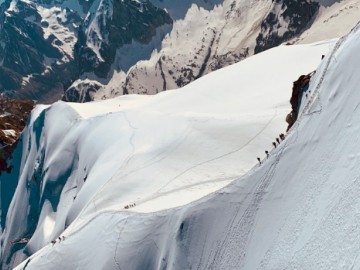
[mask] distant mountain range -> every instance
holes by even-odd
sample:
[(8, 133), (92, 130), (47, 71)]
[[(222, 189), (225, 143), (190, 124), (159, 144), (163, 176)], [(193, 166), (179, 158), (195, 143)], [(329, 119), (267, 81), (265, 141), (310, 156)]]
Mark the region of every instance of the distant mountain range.
[(0, 12), (0, 91), (3, 95), (21, 99), (32, 99), (41, 102), (52, 102), (62, 98), (69, 101), (84, 102), (96, 99), (102, 99), (130, 93), (151, 94), (183, 86), (210, 72), (239, 61), (253, 54), (267, 49), (299, 36), (302, 32), (310, 27), (316, 18), (322, 5), (328, 5), (330, 1), (316, 2), (312, 1), (270, 0), (247, 1), (221, 0), (147, 0), (143, 1), (129, 0), (120, 1), (106, 0), (6, 0), (1, 2)]
[[(360, 147), (358, 140), (360, 112), (358, 99), (360, 31), (360, 1), (277, 1), (245, 0), (220, 2), (167, 0), (159, 1), (60, 1), (0, 0), (3, 23), (0, 29), (1, 67), (3, 95), (50, 102), (60, 98), (76, 101), (103, 100), (85, 103), (59, 102), (49, 105), (0, 97), (0, 270), (30, 270), (97, 269), (114, 270), (255, 269), (261, 270), (280, 269), (360, 269), (360, 223), (357, 214), (360, 208)], [(156, 95), (126, 95), (134, 93), (152, 94), (182, 86), (179, 90), (163, 92)], [(291, 129), (284, 120), (291, 110)], [(311, 79), (299, 76), (311, 72)]]

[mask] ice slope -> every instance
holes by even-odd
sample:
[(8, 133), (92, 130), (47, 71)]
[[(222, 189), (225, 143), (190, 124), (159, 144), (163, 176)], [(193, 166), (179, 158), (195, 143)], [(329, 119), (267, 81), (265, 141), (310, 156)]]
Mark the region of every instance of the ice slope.
[(290, 110), (289, 100), (292, 83), (299, 75), (313, 71), (319, 63), (322, 55), (333, 45), (332, 41), (311, 45), (283, 46), (250, 58), (240, 63), (213, 73), (189, 85), (180, 91), (170, 91), (154, 96), (125, 96), (110, 100), (86, 104), (57, 103), (48, 108), (39, 107), (34, 113), (30, 124), (24, 132), (22, 166), (18, 187), (8, 213), (6, 227), (3, 235), (2, 262), (11, 261), (7, 265), (16, 264), (25, 258), (21, 249), (16, 252), (9, 243), (30, 234), (30, 240), (25, 249), (26, 254), (33, 254), (58, 236), (75, 220), (74, 226), (79, 226), (88, 219), (97, 218), (99, 212), (113, 211), (128, 212), (124, 207), (135, 203), (136, 207), (130, 208), (130, 212), (150, 213), (187, 204), (221, 188), (245, 173), (256, 164), (256, 157), (265, 157), (265, 149), (270, 150), (275, 137), (286, 129), (285, 116)]
[(359, 158), (360, 146), (358, 133), (360, 117), (358, 95), (359, 67), (360, 24), (351, 34), (340, 40), (323, 61), (310, 85), (311, 95), (299, 119), (285, 140), (260, 167), (256, 166), (245, 176), (235, 181), (227, 187), (184, 207), (154, 213), (144, 214), (110, 210), (90, 216), (86, 211), (64, 232), (65, 240), (52, 246), (48, 245), (16, 269), (54, 269), (327, 269), (360, 269), (360, 222), (359, 215), (360, 203)]

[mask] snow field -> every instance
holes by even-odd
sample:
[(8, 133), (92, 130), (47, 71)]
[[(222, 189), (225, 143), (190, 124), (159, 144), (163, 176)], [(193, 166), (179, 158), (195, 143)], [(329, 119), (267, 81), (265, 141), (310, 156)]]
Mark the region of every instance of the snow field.
[[(119, 263), (129, 263), (129, 269), (134, 269), (144, 261), (151, 260), (156, 264), (166, 263), (156, 259), (160, 252), (169, 260), (180, 260), (179, 252), (186, 252), (177, 248), (167, 250), (165, 246), (174, 245), (166, 232), (166, 223), (160, 226), (158, 216), (167, 221), (167, 214), (177, 210), (168, 209), (190, 204), (184, 210), (200, 205), (206, 209), (213, 208), (222, 213), (241, 210), (238, 205), (238, 192), (219, 206), (204, 205), (196, 201), (210, 193), (220, 194), (219, 199), (228, 193), (227, 189), (217, 191), (243, 175), (257, 164), (256, 156), (264, 157), (266, 149), (271, 150), (271, 142), (286, 129), (285, 116), (290, 110), (289, 101), (292, 83), (300, 75), (314, 70), (321, 60), (321, 55), (326, 53), (333, 45), (333, 41), (310, 45), (282, 46), (257, 55), (237, 64), (210, 74), (179, 90), (168, 91), (155, 96), (125, 96), (110, 100), (85, 104), (57, 103), (47, 108), (39, 108), (24, 136), (24, 157), (19, 187), (12, 203), (17, 215), (25, 216), (27, 196), (19, 194), (26, 194), (26, 181), (38, 168), (43, 168), (42, 196), (47, 198), (49, 190), (56, 190), (55, 198), (44, 201), (40, 216), (39, 225), (27, 248), (33, 253), (45, 246), (40, 253), (54, 263), (62, 257), (63, 248), (79, 242), (76, 237), (83, 237), (97, 228), (103, 228), (103, 224), (113, 224), (124, 218), (134, 226), (130, 227), (118, 226), (123, 230), (132, 232), (117, 237), (100, 235), (106, 242), (100, 252), (119, 250), (114, 256)], [(132, 246), (149, 254), (136, 261), (126, 260), (124, 249), (129, 241), (136, 241)], [(96, 255), (88, 262), (68, 262), (69, 269), (81, 269), (92, 262), (96, 265), (106, 263), (106, 269), (112, 269), (115, 260), (99, 262)], [(218, 259), (213, 262), (194, 251), (201, 260), (200, 264), (211, 264), (202, 269), (217, 268), (224, 262)], [(144, 246), (139, 244), (147, 232), (146, 226), (157, 228)], [(18, 226), (18, 231), (6, 231), (6, 238), (10, 240), (27, 227)], [(232, 232), (236, 219), (226, 225), (229, 219), (225, 218), (218, 226), (226, 226)], [(254, 212), (263, 200), (259, 199), (249, 210), (249, 218), (254, 218)], [(66, 240), (53, 246), (50, 241), (60, 235), (66, 236)], [(205, 255), (215, 258), (219, 256), (227, 260), (227, 255), (212, 247), (218, 253)], [(157, 237), (161, 238), (162, 251), (150, 251), (158, 242)], [(245, 231), (239, 236), (245, 244), (252, 220)], [(187, 269), (186, 261), (174, 263), (180, 269)], [(174, 221), (169, 221), (174, 231), (179, 225), (176, 217)], [(235, 182), (244, 189), (249, 180)], [(235, 240), (226, 240), (222, 245), (235, 245)], [(219, 237), (223, 234), (216, 229), (208, 229)], [(276, 151), (271, 153), (269, 164), (276, 158)], [(252, 197), (245, 195), (244, 204)], [(43, 126), (35, 125), (42, 118)], [(270, 184), (266, 182), (261, 189), (265, 189)], [(189, 238), (184, 235), (185, 246)], [(136, 204), (128, 209), (124, 207)], [(27, 268), (31, 269), (31, 261)]]

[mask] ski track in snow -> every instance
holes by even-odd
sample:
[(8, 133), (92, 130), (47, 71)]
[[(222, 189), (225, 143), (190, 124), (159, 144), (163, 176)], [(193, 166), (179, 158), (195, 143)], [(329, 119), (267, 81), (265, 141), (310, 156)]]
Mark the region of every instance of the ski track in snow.
[(120, 238), (127, 224), (128, 220), (126, 217), (125, 222), (121, 227), (120, 225), (120, 232), (118, 234), (118, 238), (116, 244), (114, 255), (114, 259), (115, 263), (117, 266), (119, 270), (123, 270), (122, 269), (119, 262), (118, 262), (117, 258), (117, 254)]
[(134, 157), (135, 149), (134, 141), (135, 133), (137, 129), (137, 128), (133, 126), (133, 125), (129, 119), (126, 112), (122, 112), (125, 119), (128, 124), (129, 127), (132, 131), (129, 139), (129, 143), (131, 146), (131, 153), (125, 162), (124, 161), (120, 169), (121, 170), (128, 165), (133, 158)]
[[(324, 172), (329, 172), (330, 168), (325, 168), (327, 157), (326, 153), (321, 160), (320, 165), (313, 173), (314, 177), (311, 177), (307, 180), (305, 189), (309, 191), (302, 199), (303, 201), (298, 203), (298, 207), (286, 220), (292, 220), (292, 222), (286, 222), (279, 231), (277, 235), (278, 239), (274, 241), (278, 243), (274, 249), (274, 247), (268, 250), (260, 265), (259, 270), (272, 269), (304, 269), (303, 266), (298, 266), (294, 268), (293, 262), (284, 262), (286, 265), (269, 265), (271, 258), (282, 258), (284, 254), (294, 249), (300, 235), (300, 231), (299, 228), (304, 228), (306, 222), (306, 218), (309, 214), (309, 209), (313, 206), (315, 201), (318, 197), (324, 184), (325, 184), (327, 177), (323, 177), (321, 182), (317, 176), (318, 175)], [(295, 144), (298, 138), (299, 127), (302, 123), (302, 119), (308, 116), (310, 117), (315, 114), (319, 114), (322, 112), (322, 108), (319, 91), (326, 76), (329, 67), (338, 49), (339, 49), (346, 39), (348, 35), (341, 38), (335, 45), (328, 59), (324, 69), (312, 95), (311, 99), (308, 101), (296, 123), (289, 131), (288, 136), (288, 140), (292, 139)], [(311, 107), (314, 103), (317, 98), (320, 108), (311, 112)], [(279, 238), (281, 234), (285, 234), (281, 243), (279, 243)], [(295, 130), (294, 138), (289, 138), (289, 135)]]
[[(244, 259), (246, 255), (246, 248), (256, 222), (257, 211), (266, 193), (266, 190), (272, 181), (272, 178), (283, 153), (289, 145), (296, 143), (298, 136), (298, 127), (301, 122), (301, 118), (316, 113), (321, 113), (321, 109), (313, 112), (309, 112), (315, 97), (319, 99), (319, 91), (328, 69), (336, 52), (347, 37), (343, 37), (335, 45), (329, 57), (324, 70), (310, 100), (307, 103), (301, 116), (289, 132), (285, 141), (279, 150), (275, 149), (275, 160), (263, 177), (258, 186), (253, 194), (247, 207), (243, 214), (239, 217), (241, 206), (237, 207), (236, 214), (227, 227), (226, 234), (215, 249), (215, 254), (212, 259), (210, 264), (206, 264), (206, 269), (222, 269), (222, 267), (231, 267), (227, 269), (242, 269), (244, 265)], [(317, 185), (311, 189), (313, 193), (310, 197), (305, 200), (305, 206), (298, 210), (303, 212), (298, 215), (301, 219), (293, 224), (294, 228), (298, 228), (306, 222), (304, 220), (307, 215), (307, 211), (313, 203), (318, 194), (322, 183), (315, 179)], [(268, 267), (264, 267), (269, 259), (271, 251), (268, 251), (259, 269), (269, 269)], [(291, 234), (288, 243), (296, 244), (297, 238), (297, 234)], [(289, 137), (290, 133), (295, 129), (296, 133), (293, 137)], [(287, 245), (278, 245), (281, 247), (287, 247)], [(242, 201), (246, 201), (249, 194)], [(289, 269), (289, 267), (281, 268), (282, 269)], [(293, 230), (286, 229), (292, 233)], [(232, 250), (237, 250), (236, 254)], [(324, 160), (327, 160), (325, 155)], [(321, 167), (320, 171), (324, 170)]]
[[(137, 122), (137, 114), (133, 114), (130, 110), (123, 112), (119, 110), (119, 120), (123, 123), (124, 139), (127, 151), (125, 155), (121, 156), (121, 164), (115, 164), (113, 175), (107, 175), (106, 182), (98, 187), (90, 199), (70, 225), (65, 232), (67, 238), (79, 233), (90, 224), (96, 224), (97, 219), (107, 214), (114, 218), (120, 218), (126, 221), (119, 223), (120, 230), (111, 244), (116, 244), (115, 250), (111, 251), (110, 258), (110, 264), (113, 256), (115, 267), (124, 270), (125, 264), (121, 265), (121, 251), (126, 251), (122, 244), (130, 240), (133, 243), (139, 241), (138, 245), (151, 242), (151, 248), (159, 248), (162, 240), (156, 241), (154, 236), (148, 235), (144, 238), (141, 232), (141, 242), (135, 236), (136, 240), (126, 237), (124, 232), (129, 225), (127, 221), (137, 220), (143, 221), (154, 216), (164, 216), (176, 212), (179, 208), (163, 210), (158, 214), (150, 213), (138, 213), (124, 210), (121, 202), (117, 202), (115, 197), (110, 203), (104, 199), (104, 192), (111, 188), (111, 184), (134, 173), (151, 166), (169, 157), (171, 153), (182, 147), (182, 143), (187, 142), (196, 136), (188, 126), (167, 147), (155, 149), (154, 156), (138, 159), (137, 150), (142, 154), (141, 144), (138, 145), (142, 129), (141, 122)], [(225, 227), (215, 239), (207, 239), (203, 244), (202, 256), (196, 261), (197, 269), (238, 269), (244, 267), (247, 256), (246, 252), (249, 244), (254, 236), (254, 229), (257, 225), (259, 211), (266, 198), (269, 187), (273, 182), (273, 177), (284, 151), (295, 142), (298, 135), (296, 130), (292, 137), (288, 137), (276, 148), (271, 151), (270, 156), (265, 162), (272, 162), (262, 173), (257, 181), (253, 183), (243, 196), (235, 203), (230, 203), (229, 207), (235, 214), (224, 221)], [(241, 151), (247, 146), (251, 145), (262, 133), (266, 137), (268, 127), (275, 123), (282, 105), (279, 105), (280, 109), (275, 107), (268, 111), (266, 118), (261, 118), (260, 124), (253, 127), (249, 136), (236, 148), (239, 143), (236, 138), (230, 149), (227, 147), (216, 151), (215, 157), (208, 156), (213, 152), (207, 152), (207, 158), (202, 156), (190, 164), (188, 163), (172, 175), (168, 175), (169, 180), (161, 182), (153, 188), (156, 192), (142, 200), (134, 201), (137, 205), (174, 193), (200, 185), (230, 181), (240, 177), (229, 173), (222, 178), (214, 177), (210, 180), (197, 183), (193, 183), (170, 189), (170, 184), (195, 169), (205, 164), (210, 167), (211, 163)], [(51, 251), (51, 244), (38, 252), (39, 256), (57, 251)], [(247, 173), (252, 174), (260, 166), (256, 164)], [(175, 215), (174, 219), (170, 218), (173, 223), (181, 219)], [(198, 205), (199, 201), (194, 201), (186, 206)], [(268, 256), (274, 255), (276, 251), (269, 251)], [(63, 192), (68, 192), (77, 187), (73, 187)], [(312, 100), (307, 103), (307, 110)], [(205, 247), (212, 247), (206, 251)], [(234, 123), (238, 124), (236, 117)], [(167, 186), (168, 190), (162, 192)], [(238, 251), (234, 254), (232, 250)], [(316, 92), (314, 90), (313, 99)], [(271, 112), (275, 113), (271, 117)]]
[(158, 193), (162, 189), (169, 185), (169, 184), (188, 172), (200, 166), (210, 162), (215, 161), (233, 154), (238, 152), (242, 150), (258, 137), (258, 136), (264, 132), (264, 131), (271, 123), (277, 115), (277, 110), (275, 110), (274, 114), (271, 119), (267, 122), (265, 126), (249, 140), (244, 144), (238, 148), (234, 150), (208, 160), (201, 162), (192, 166), (179, 174), (170, 180), (163, 186), (157, 191)]
[[(286, 140), (280, 151), (275, 150), (275, 160), (270, 167), (265, 173), (254, 191), (248, 193), (236, 209), (236, 214), (227, 227), (228, 229), (225, 230), (226, 234), (218, 244), (215, 249), (215, 253), (209, 265), (208, 263), (205, 269), (221, 269), (225, 267), (229, 267), (226, 269), (242, 269), (244, 264), (244, 260), (246, 253), (247, 244), (251, 238), (253, 228), (255, 227), (257, 212), (264, 198), (266, 191), (272, 180), (274, 173), (283, 153), (287, 146), (290, 140)], [(248, 201), (248, 197), (250, 197), (250, 202), (248, 203), (245, 211), (240, 211), (244, 202)], [(232, 252), (237, 249), (236, 253)], [(255, 168), (259, 166), (256, 164)]]

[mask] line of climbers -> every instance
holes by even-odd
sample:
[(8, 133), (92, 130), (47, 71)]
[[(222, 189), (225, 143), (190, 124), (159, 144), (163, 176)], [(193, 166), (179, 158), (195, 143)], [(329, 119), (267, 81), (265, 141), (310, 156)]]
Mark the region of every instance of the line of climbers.
[[(310, 80), (315, 73), (317, 71), (314, 71), (306, 75), (301, 75), (297, 80), (293, 82), (292, 95), (290, 101), (290, 105), (291, 103), (292, 110), (286, 117), (286, 121), (288, 125), (286, 132), (288, 132), (293, 125), (297, 119), (299, 112), (303, 95), (305, 94), (306, 99), (308, 97), (308, 93), (305, 92), (307, 92), (309, 88)], [(276, 141), (271, 144), (273, 145), (275, 149), (279, 143), (285, 139), (285, 136), (282, 132), (277, 139), (276, 137)], [(269, 153), (266, 149), (265, 153), (267, 158), (269, 157)], [(257, 157), (257, 159), (260, 165), (261, 165), (261, 161), (260, 157)], [(323, 54), (321, 59), (325, 58)]]
[[(282, 133), (278, 135), (280, 136), (276, 138), (274, 142), (272, 142), (272, 144), (274, 147), (275, 149), (281, 142), (281, 141), (285, 140), (285, 135)], [(266, 158), (269, 158), (269, 151), (265, 150)], [(259, 157), (257, 157), (257, 159), (259, 163), (260, 166), (261, 164), (261, 158)]]
[[(59, 236), (58, 238), (59, 242), (60, 244), (60, 242), (65, 240), (65, 236)], [(53, 246), (56, 242), (57, 244), (57, 239), (56, 239), (52, 241), (51, 242)]]
[(132, 204), (131, 204), (124, 206), (124, 209), (129, 209), (134, 207), (137, 205), (134, 203)]

